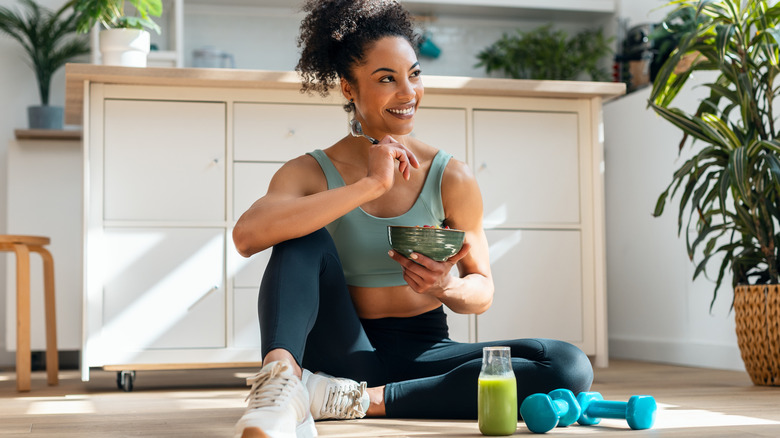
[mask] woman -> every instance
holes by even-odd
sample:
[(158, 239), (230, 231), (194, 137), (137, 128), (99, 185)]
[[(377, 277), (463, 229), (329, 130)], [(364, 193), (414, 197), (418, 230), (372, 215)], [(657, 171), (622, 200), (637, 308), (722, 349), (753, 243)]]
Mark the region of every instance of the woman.
[[(326, 94), (337, 86), (346, 100), (345, 108), (359, 122), (367, 135), (379, 140), (376, 145), (364, 137), (346, 136), (333, 145), (289, 161), (275, 174), (264, 197), (255, 202), (238, 220), (233, 235), (236, 248), (244, 257), (274, 247), (260, 288), (259, 307), (264, 368), (252, 378), (249, 407), (237, 426), (237, 436), (316, 437), (313, 419), (373, 416), (432, 418), (477, 418), (477, 382), (484, 345), (510, 345), (520, 401), (528, 394), (564, 387), (577, 392), (589, 389), (593, 372), (587, 357), (577, 348), (559, 341), (532, 339), (470, 344), (449, 341), (443, 305), (458, 313), (479, 314), (488, 309), (494, 297), (487, 242), (482, 225), (482, 199), (475, 179), (467, 165), (409, 135), (424, 92), (420, 66), (415, 51), (417, 39), (409, 13), (393, 0), (308, 0), (299, 40), (302, 53), (297, 69), (303, 76), (303, 90)], [(387, 249), (386, 230), (387, 225), (425, 225), (447, 226), (465, 231), (464, 247), (446, 262), (437, 262), (417, 253), (410, 259)], [(460, 276), (448, 275), (456, 264)]]

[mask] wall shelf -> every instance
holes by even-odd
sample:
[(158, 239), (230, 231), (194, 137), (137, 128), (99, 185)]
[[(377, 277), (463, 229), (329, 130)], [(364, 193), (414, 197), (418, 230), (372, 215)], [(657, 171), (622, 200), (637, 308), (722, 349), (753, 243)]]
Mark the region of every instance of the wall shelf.
[(579, 13), (598, 14), (613, 14), (616, 10), (615, 0), (485, 0), (481, 1), (469, 0), (403, 0), (402, 3), (415, 13), (447, 14), (462, 15), (476, 15), (496, 17), (522, 17), (527, 18), (529, 14)]
[[(428, 15), (457, 15), (510, 18), (538, 18), (542, 16), (552, 17), (561, 14), (592, 14), (607, 15), (614, 14), (617, 9), (615, 0), (400, 0), (413, 14)], [(218, 4), (222, 6), (250, 6), (270, 8), (279, 8), (299, 10), (301, 1), (277, 0), (184, 0), (189, 4), (213, 5)]]

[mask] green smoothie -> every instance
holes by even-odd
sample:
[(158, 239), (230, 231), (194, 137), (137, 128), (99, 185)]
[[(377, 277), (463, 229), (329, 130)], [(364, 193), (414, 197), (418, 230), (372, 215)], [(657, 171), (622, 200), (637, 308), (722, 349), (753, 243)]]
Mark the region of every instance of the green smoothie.
[(514, 375), (503, 377), (481, 377), (478, 381), (478, 420), (480, 432), (484, 435), (513, 435), (517, 428), (518, 416), (516, 382)]

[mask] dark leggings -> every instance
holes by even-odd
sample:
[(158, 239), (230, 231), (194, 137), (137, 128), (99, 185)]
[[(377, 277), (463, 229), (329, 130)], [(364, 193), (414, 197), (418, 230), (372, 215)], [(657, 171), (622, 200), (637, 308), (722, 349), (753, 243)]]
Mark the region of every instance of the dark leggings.
[(445, 313), (441, 308), (410, 318), (360, 319), (353, 306), (336, 249), (328, 232), (322, 229), (309, 235), (275, 245), (260, 288), (259, 311), (263, 358), (271, 350), (279, 348), (289, 351), (300, 365), (307, 369), (367, 382), (369, 387), (385, 385), (386, 416), (394, 418), (471, 419), (477, 417), (477, 380), (480, 371), (483, 347), (497, 345), (510, 346), (513, 368), (517, 379), (518, 405), (529, 394), (567, 387), (576, 393), (590, 389), (594, 373), (587, 356), (572, 344), (546, 339), (527, 339), (474, 343), (459, 343), (449, 339)]

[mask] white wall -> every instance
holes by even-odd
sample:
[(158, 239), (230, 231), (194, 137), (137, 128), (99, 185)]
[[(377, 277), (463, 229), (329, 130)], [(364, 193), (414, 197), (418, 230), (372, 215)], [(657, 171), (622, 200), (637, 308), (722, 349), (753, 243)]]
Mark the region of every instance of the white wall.
[(629, 26), (647, 23), (655, 23), (661, 21), (669, 9), (664, 6), (670, 1), (666, 0), (618, 0), (618, 11), (620, 18), (628, 20)]
[[(730, 279), (726, 278), (711, 313), (709, 307), (715, 283), (702, 277), (692, 282), (694, 266), (687, 257), (684, 240), (677, 237), (677, 216), (679, 199), (669, 202), (662, 217), (651, 217), (658, 197), (670, 182), (672, 174), (686, 158), (677, 155), (677, 147), (681, 138), (681, 132), (646, 108), (650, 90), (646, 88), (606, 104), (604, 112), (605, 130), (605, 171), (606, 191), (608, 300), (610, 355), (615, 357), (738, 370), (744, 369), (737, 347), (733, 314), (729, 310), (731, 303)], [(623, 16), (630, 19), (630, 25), (661, 20), (664, 10), (645, 13), (660, 4), (654, 0), (622, 0)], [(699, 75), (688, 90), (678, 97), (677, 105), (686, 110), (695, 110), (698, 100), (706, 90), (692, 85), (712, 80), (713, 75)]]
[[(7, 151), (10, 140), (14, 138), (14, 129), (26, 128), (27, 124), (26, 108), (31, 105), (39, 105), (40, 101), (37, 89), (37, 84), (33, 71), (28, 65), (28, 60), (19, 43), (3, 34), (0, 37), (0, 232), (13, 233), (13, 230), (6, 230), (6, 209)], [(50, 105), (64, 105), (64, 68), (55, 74), (51, 84)], [(0, 366), (12, 364), (14, 360), (13, 355), (6, 352), (5, 343), (5, 336), (0, 336)], [(4, 290), (6, 283), (6, 253), (0, 252), (0, 290)], [(5, 331), (6, 300), (4, 292), (0, 297), (0, 330)], [(40, 5), (53, 9), (60, 8), (64, 0), (36, 0)], [(18, 8), (18, 3), (13, 0), (0, 0), (0, 6), (11, 8)]]

